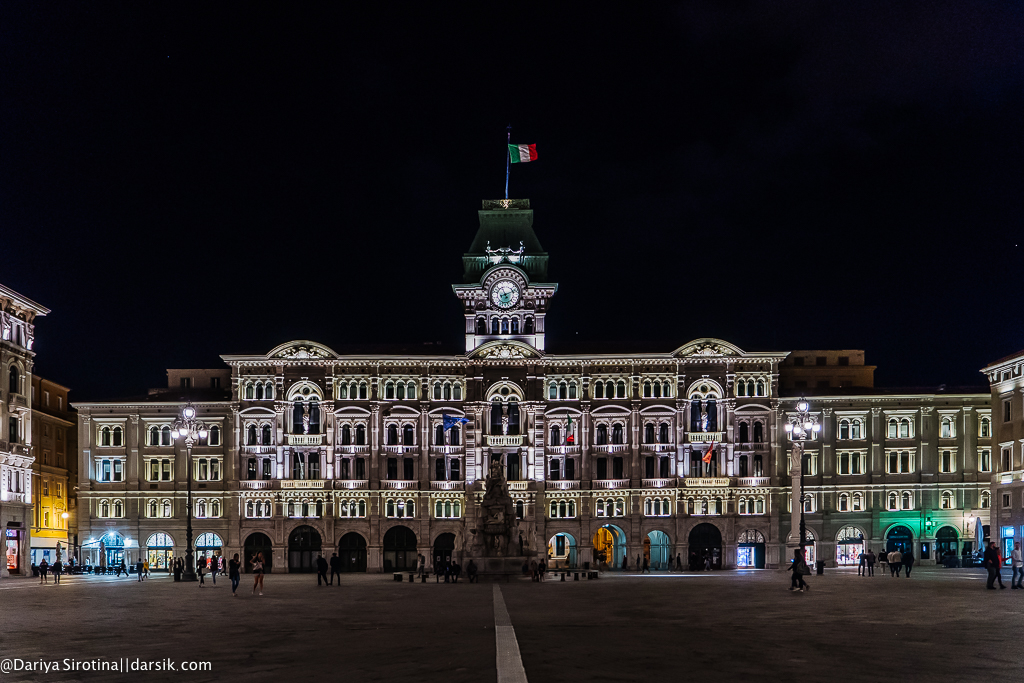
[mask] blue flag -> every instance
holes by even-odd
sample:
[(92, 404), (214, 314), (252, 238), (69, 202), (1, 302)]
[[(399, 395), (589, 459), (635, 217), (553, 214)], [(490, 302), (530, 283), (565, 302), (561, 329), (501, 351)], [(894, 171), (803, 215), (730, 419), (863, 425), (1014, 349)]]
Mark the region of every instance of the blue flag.
[(449, 416), (449, 415), (442, 413), (443, 425), (444, 432), (448, 430), (452, 427), (462, 423), (468, 423), (470, 420), (466, 418), (462, 417)]

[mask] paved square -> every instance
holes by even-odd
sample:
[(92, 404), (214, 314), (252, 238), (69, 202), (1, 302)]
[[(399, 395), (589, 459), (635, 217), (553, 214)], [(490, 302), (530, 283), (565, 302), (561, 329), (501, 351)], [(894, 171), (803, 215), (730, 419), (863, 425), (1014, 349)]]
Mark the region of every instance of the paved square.
[[(637, 575), (604, 574), (598, 581), (514, 581), (498, 586), (518, 643), (526, 678), (532, 682), (714, 679), (801, 680), (1013, 680), (1020, 679), (1023, 590), (985, 591), (983, 574), (974, 570), (917, 569), (912, 579), (862, 578), (847, 570), (809, 577), (813, 589), (803, 595), (788, 592), (788, 573), (769, 571)], [(395, 584), (388, 575), (346, 575), (342, 587), (317, 587), (314, 575), (269, 575), (263, 597), (250, 595), (251, 577), (245, 576), (237, 598), (232, 598), (227, 580), (201, 588), (156, 576), (139, 585), (134, 579), (70, 577), (61, 586), (41, 586), (31, 578), (0, 582), (0, 595), (9, 607), (2, 640), (3, 657), (27, 661), (110, 658), (210, 661), (211, 671), (123, 673), (21, 671), (2, 674), (2, 681), (212, 680), (283, 681), (299, 680), (497, 682), (494, 584)]]

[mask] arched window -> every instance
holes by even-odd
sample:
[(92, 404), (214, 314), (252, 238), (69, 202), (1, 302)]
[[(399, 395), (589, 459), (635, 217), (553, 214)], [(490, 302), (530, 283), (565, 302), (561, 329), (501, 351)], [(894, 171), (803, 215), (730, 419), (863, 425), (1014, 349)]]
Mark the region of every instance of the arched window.
[(393, 424), (389, 424), (387, 427), (387, 445), (399, 445), (398, 436), (398, 429), (397, 425)]
[(390, 499), (386, 501), (385, 511), (386, 517), (395, 517), (395, 501)]
[(119, 426), (115, 426), (112, 432), (113, 446), (117, 447), (123, 445), (123, 429)]
[(115, 500), (113, 508), (114, 508), (114, 517), (118, 518), (123, 517), (123, 502), (120, 500)]
[(842, 419), (839, 423), (839, 439), (850, 439), (850, 421), (846, 419)]
[(396, 399), (401, 400), (405, 400), (405, 383), (399, 382), (396, 386)]
[(534, 334), (534, 321), (532, 317), (527, 317), (524, 324), (524, 334)]
[(211, 446), (219, 446), (221, 442), (221, 438), (220, 427), (216, 425), (212, 425), (209, 430), (208, 444)]
[(894, 418), (890, 418), (888, 422), (888, 437), (893, 439), (898, 438), (898, 433), (899, 425), (898, 421)]
[(444, 428), (442, 424), (436, 424), (434, 431), (434, 444), (437, 446), (443, 446), (445, 439), (445, 433)]
[(270, 424), (264, 424), (262, 427), (262, 445), (270, 445), (272, 440), (272, 429)]
[(563, 400), (568, 398), (567, 391), (567, 386), (565, 382), (561, 382), (558, 386), (558, 398)]
[(556, 400), (558, 397), (558, 385), (552, 381), (549, 386), (549, 400)]
[(348, 388), (346, 384), (340, 384), (338, 387), (338, 398), (344, 400), (348, 398)]
[(859, 419), (854, 419), (851, 423), (850, 439), (858, 440), (862, 438), (862, 421)]
[(170, 500), (164, 500), (162, 504), (163, 510), (163, 517), (172, 517), (172, 509)]
[(620, 423), (616, 423), (613, 425), (612, 436), (612, 444), (623, 444), (623, 425)]
[(942, 418), (940, 430), (940, 438), (952, 438), (956, 436), (954, 423), (952, 418), (947, 416), (947, 417)]
[(902, 493), (901, 500), (901, 509), (906, 510), (913, 509), (913, 499), (911, 493), (906, 491)]
[(445, 382), (443, 386), (443, 400), (451, 400), (452, 395), (451, 392), (451, 385), (449, 382)]
[(247, 434), (246, 441), (246, 445), (257, 445), (257, 429), (255, 425), (250, 424), (247, 428), (246, 433)]
[(496, 335), (500, 333), (499, 327), (500, 323), (499, 318), (493, 317), (491, 320), (491, 334)]
[(666, 444), (670, 442), (669, 437), (669, 428), (668, 424), (664, 422), (659, 425), (659, 443)]
[(569, 383), (569, 394), (568, 398), (571, 400), (576, 400), (578, 397), (578, 392), (577, 385), (575, 381)]
[(153, 426), (148, 430), (149, 438), (149, 445), (154, 446), (159, 445), (160, 431), (157, 426)]
[(645, 516), (653, 516), (653, 507), (651, 498), (646, 498), (644, 504), (644, 512)]
[(148, 507), (149, 509), (149, 517), (154, 518), (158, 516), (158, 505), (156, 500), (151, 500)]
[(739, 443), (747, 443), (749, 440), (749, 430), (748, 423), (742, 421), (739, 426)]
[(604, 383), (599, 380), (595, 382), (593, 392), (594, 398), (604, 398)]
[(256, 400), (263, 400), (264, 396), (264, 385), (258, 382), (255, 387), (255, 396)]
[(16, 365), (12, 364), (9, 368), (9, 393), (15, 394), (20, 393), (20, 374)]
[(410, 424), (405, 424), (403, 427), (403, 445), (408, 446), (414, 446), (414, 427)]
[(653, 394), (654, 398), (660, 398), (662, 393), (661, 390), (661, 383), (656, 380), (653, 384)]
[(462, 388), (460, 383), (455, 383), (452, 387), (452, 399), (456, 401), (462, 401)]
[(254, 388), (252, 384), (247, 382), (245, 388), (245, 397), (247, 400), (251, 400), (255, 398)]
[(416, 384), (415, 382), (411, 381), (406, 384), (406, 398), (409, 400), (415, 400), (417, 395)]
[(753, 471), (752, 476), (759, 477), (763, 477), (763, 463), (762, 456), (755, 454), (753, 460)]
[(644, 437), (645, 443), (650, 444), (655, 443), (655, 429), (653, 424), (649, 423), (645, 426)]
[(948, 491), (943, 491), (941, 495), (941, 509), (953, 509), (954, 505), (954, 498), (952, 492)]
[(367, 398), (367, 394), (368, 388), (366, 382), (360, 382), (358, 389), (359, 400), (364, 400)]
[(625, 502), (623, 498), (619, 498), (615, 500), (614, 507), (614, 516), (620, 517), (625, 515)]
[(989, 491), (983, 491), (980, 496), (979, 505), (980, 509), (989, 509), (991, 505), (991, 496)]
[(742, 515), (747, 514), (747, 502), (746, 498), (741, 497), (738, 501), (738, 513)]
[(739, 459), (739, 477), (748, 477), (748, 459), (746, 455), (741, 455)]
[(723, 501), (721, 497), (716, 497), (715, 500), (714, 514), (718, 515), (722, 515), (723, 504), (722, 506)]
[(395, 387), (393, 382), (389, 381), (385, 384), (385, 400), (391, 400), (395, 399)]
[(597, 427), (595, 441), (596, 445), (607, 445), (608, 441), (608, 429), (606, 424), (599, 424)]
[(171, 432), (170, 427), (165, 425), (161, 428), (160, 437), (160, 444), (166, 446), (171, 445)]
[(551, 444), (555, 446), (562, 445), (561, 438), (560, 428), (557, 424), (551, 427)]
[(663, 397), (668, 398), (672, 396), (671, 382), (665, 380), (662, 385), (663, 389)]
[(766, 386), (764, 380), (758, 380), (756, 384), (756, 396), (766, 396)]
[(457, 446), (461, 445), (461, 431), (459, 426), (455, 425), (449, 429), (449, 438), (451, 446)]
[(746, 383), (744, 379), (737, 379), (735, 385), (735, 390), (736, 396), (741, 397), (746, 396)]
[(100, 504), (100, 512), (99, 516), (105, 518), (110, 516), (110, 506), (108, 500), (102, 500)]
[(646, 398), (652, 397), (652, 386), (650, 381), (645, 381), (643, 384), (643, 397)]
[(898, 497), (896, 492), (890, 492), (888, 495), (888, 506), (887, 506), (889, 510), (896, 510), (898, 507)]
[(272, 400), (274, 396), (274, 387), (273, 382), (267, 381), (265, 384), (264, 398), (268, 400)]
[(516, 501), (515, 507), (516, 515), (517, 519), (524, 519), (524, 505), (523, 501), (519, 500), (520, 501)]
[(214, 499), (211, 504), (211, 516), (215, 518), (220, 518), (220, 502), (218, 499)]
[(852, 499), (852, 511), (861, 511), (862, 507), (863, 499), (862, 494), (858, 493), (854, 493)]
[(991, 438), (991, 422), (990, 418), (986, 417), (982, 417), (980, 421), (980, 425), (979, 436), (982, 438)]
[(253, 500), (247, 500), (245, 508), (247, 517), (255, 517), (255, 508)]
[(763, 423), (759, 421), (755, 421), (753, 430), (754, 434), (754, 443), (764, 443), (764, 427)]
[(410, 518), (415, 517), (415, 502), (412, 500), (407, 500), (405, 507), (405, 517)]
[(508, 318), (502, 318), (501, 323), (501, 334), (509, 334), (510, 330), (509, 326), (509, 322), (510, 322)]
[(366, 445), (366, 440), (365, 435), (366, 429), (364, 424), (359, 424), (356, 428), (356, 445)]
[(616, 398), (626, 398), (626, 386), (624, 381), (620, 380), (616, 384)]
[(900, 421), (900, 438), (909, 438), (913, 437), (910, 419), (905, 418)]
[(440, 382), (435, 382), (433, 385), (433, 400), (442, 400), (442, 386)]
[(849, 511), (849, 496), (845, 493), (840, 493), (838, 500), (838, 511), (843, 512)]

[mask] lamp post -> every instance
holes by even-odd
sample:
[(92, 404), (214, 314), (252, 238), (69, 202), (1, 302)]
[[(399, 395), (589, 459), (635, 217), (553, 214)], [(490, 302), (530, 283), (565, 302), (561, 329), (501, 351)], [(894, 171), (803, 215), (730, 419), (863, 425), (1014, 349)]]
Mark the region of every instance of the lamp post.
[(808, 498), (804, 486), (806, 468), (804, 458), (806, 441), (813, 438), (816, 433), (820, 432), (821, 426), (817, 420), (817, 416), (810, 414), (808, 401), (801, 399), (797, 404), (797, 413), (788, 416), (785, 428), (793, 444), (794, 460), (799, 452), (800, 482), (799, 494), (800, 516), (799, 526), (800, 536), (800, 555), (806, 559), (805, 551), (806, 541), (805, 503)]
[(186, 559), (181, 581), (198, 581), (195, 571), (193, 549), (192, 510), (192, 474), (191, 453), (193, 445), (198, 439), (207, 437), (208, 432), (205, 424), (196, 417), (197, 412), (190, 401), (182, 409), (179, 417), (172, 425), (172, 436), (183, 441), (186, 449), (187, 489)]

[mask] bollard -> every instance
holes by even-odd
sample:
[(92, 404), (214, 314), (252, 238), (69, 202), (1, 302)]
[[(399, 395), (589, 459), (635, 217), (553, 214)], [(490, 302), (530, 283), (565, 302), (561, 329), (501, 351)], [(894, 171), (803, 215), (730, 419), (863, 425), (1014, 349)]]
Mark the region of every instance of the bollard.
[(574, 581), (579, 581), (580, 579), (580, 574), (578, 571), (574, 573)]
[(426, 583), (427, 579), (427, 577), (425, 573), (421, 575), (421, 583)]
[(561, 572), (561, 577), (560, 581), (563, 582), (565, 582), (565, 578), (566, 574), (563, 572), (562, 574)]
[(402, 580), (402, 576), (400, 572), (393, 574), (393, 580), (399, 582), (403, 581)]

